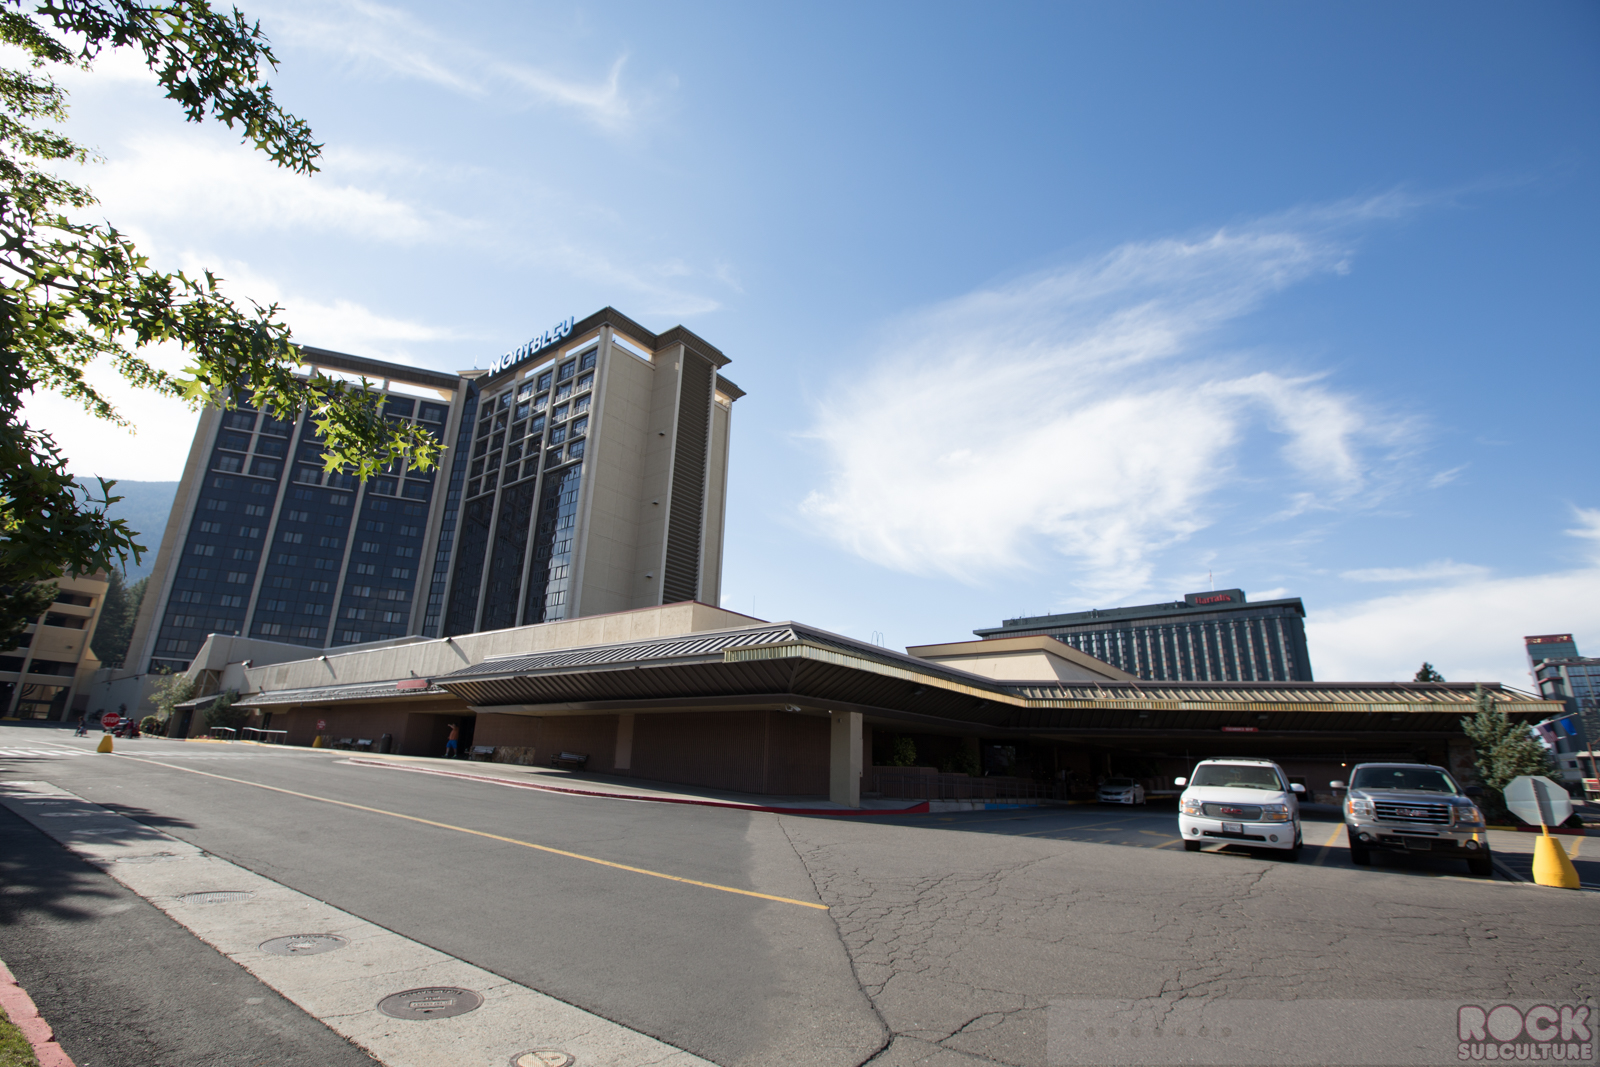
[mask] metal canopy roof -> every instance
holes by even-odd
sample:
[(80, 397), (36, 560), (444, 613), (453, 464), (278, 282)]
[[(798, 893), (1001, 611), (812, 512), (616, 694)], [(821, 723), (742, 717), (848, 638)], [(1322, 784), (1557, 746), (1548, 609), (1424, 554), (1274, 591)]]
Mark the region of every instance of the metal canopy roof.
[[(434, 680), (436, 685), (482, 710), (596, 712), (646, 708), (768, 706), (792, 702), (813, 710), (855, 710), (934, 728), (1024, 732), (1213, 734), (1225, 727), (1254, 731), (1456, 733), (1460, 717), (1471, 710), (1473, 685), (1407, 683), (1322, 683), (1000, 682), (800, 624), (785, 622), (675, 637), (502, 657), (475, 664)], [(1498, 707), (1518, 717), (1545, 715), (1550, 704), (1494, 685), (1483, 687)]]
[(243, 696), (235, 703), (248, 707), (294, 704), (310, 704), (384, 698), (449, 695), (446, 690), (431, 684), (425, 687), (399, 689), (397, 680), (379, 683), (305, 688), (256, 693)]

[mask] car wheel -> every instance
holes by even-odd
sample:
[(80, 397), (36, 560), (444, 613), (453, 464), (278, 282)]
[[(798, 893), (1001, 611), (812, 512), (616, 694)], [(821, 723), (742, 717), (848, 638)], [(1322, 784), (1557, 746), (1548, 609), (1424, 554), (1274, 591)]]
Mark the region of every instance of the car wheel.
[(1349, 849), (1350, 858), (1352, 863), (1359, 866), (1369, 866), (1372, 864), (1371, 851), (1367, 848), (1352, 844)]
[(1301, 842), (1297, 839), (1290, 849), (1279, 854), (1284, 862), (1295, 863), (1299, 861), (1302, 849)]
[(1479, 877), (1493, 877), (1492, 856), (1487, 854), (1480, 857), (1473, 857), (1466, 859), (1470, 874)]
[(1183, 843), (1186, 851), (1191, 852), (1198, 852), (1202, 850), (1202, 842), (1195, 840), (1190, 840), (1186, 839)]

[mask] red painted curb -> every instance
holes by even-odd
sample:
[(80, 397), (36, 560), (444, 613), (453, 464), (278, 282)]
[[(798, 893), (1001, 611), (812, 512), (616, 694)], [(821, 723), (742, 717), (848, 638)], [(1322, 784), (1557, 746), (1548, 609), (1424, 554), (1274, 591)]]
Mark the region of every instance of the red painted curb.
[(725, 802), (605, 792), (522, 782), (481, 775), (424, 767), (419, 767), (357, 757), (341, 761), (350, 764), (442, 776), (532, 790), (583, 796), (644, 802), (725, 808), (753, 812), (798, 815), (819, 815), (849, 817), (930, 813), (927, 801), (901, 809), (885, 809), (863, 810), (774, 807)]
[(51, 1028), (40, 1015), (31, 998), (16, 980), (4, 963), (0, 960), (0, 1007), (28, 1040), (41, 1067), (77, 1067), (56, 1041)]

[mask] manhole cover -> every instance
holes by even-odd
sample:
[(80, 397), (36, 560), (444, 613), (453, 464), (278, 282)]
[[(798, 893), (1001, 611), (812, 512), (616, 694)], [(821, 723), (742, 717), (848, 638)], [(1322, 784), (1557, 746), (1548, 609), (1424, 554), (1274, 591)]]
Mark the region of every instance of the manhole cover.
[(437, 987), (408, 990), (388, 996), (378, 1003), (378, 1008), (384, 1014), (398, 1019), (421, 1020), (452, 1017), (474, 1010), (482, 1004), (482, 997), (473, 991), (451, 987)]
[(263, 942), (259, 947), (264, 951), (275, 955), (294, 956), (311, 955), (342, 948), (347, 944), (346, 939), (333, 935), (311, 934), (280, 937)]
[(179, 899), (182, 904), (216, 904), (240, 902), (251, 899), (254, 894), (250, 891), (209, 891), (207, 892), (195, 892), (182, 895)]
[(577, 1060), (570, 1054), (556, 1049), (535, 1049), (520, 1053), (511, 1059), (511, 1067), (571, 1067)]

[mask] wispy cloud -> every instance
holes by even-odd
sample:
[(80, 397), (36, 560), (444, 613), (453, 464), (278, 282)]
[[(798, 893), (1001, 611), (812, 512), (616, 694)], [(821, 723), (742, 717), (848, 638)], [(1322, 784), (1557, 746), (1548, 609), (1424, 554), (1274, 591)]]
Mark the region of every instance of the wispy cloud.
[(331, 174), (297, 175), (275, 166), (259, 152), (201, 135), (131, 138), (108, 164), (74, 175), (92, 186), (102, 205), (90, 211), (118, 220), (135, 219), (139, 225), (209, 235), (219, 232), (300, 229), (338, 234), (393, 244), (411, 244), (472, 228), (461, 220), (442, 216), (376, 190), (344, 182)]
[(1471, 573), (1433, 587), (1389, 595), (1331, 610), (1318, 611), (1306, 623), (1316, 676), (1329, 679), (1386, 680), (1410, 678), (1424, 660), (1431, 662), (1451, 681), (1497, 681), (1524, 689), (1532, 687), (1522, 649), (1524, 635), (1554, 632), (1574, 632), (1582, 647), (1600, 640), (1600, 509), (1575, 509), (1577, 525), (1567, 533), (1589, 542), (1578, 565), (1566, 570), (1516, 577), (1493, 578)]
[(268, 5), (275, 35), (298, 45), (338, 54), (360, 67), (427, 82), (470, 97), (491, 97), (521, 105), (543, 103), (568, 108), (603, 127), (619, 127), (633, 117), (635, 104), (621, 84), (627, 56), (623, 53), (610, 62), (604, 78), (586, 81), (564, 77), (545, 67), (508, 59), (467, 44), (407, 12), (367, 0), (346, 0), (310, 5), (291, 1)]
[(1040, 564), (1042, 548), (1081, 564), (1083, 594), (1110, 597), (1143, 589), (1159, 551), (1207, 526), (1217, 492), (1240, 476), (1241, 464), (1262, 465), (1256, 440), (1266, 432), (1286, 513), (1341, 504), (1375, 491), (1376, 451), (1405, 435), (1404, 423), (1369, 417), (1373, 405), (1335, 390), (1318, 375), (1249, 368), (1206, 351), (1207, 335), (1257, 308), (1270, 295), (1312, 276), (1349, 269), (1348, 225), (1396, 208), (1392, 197), (1268, 220), (1195, 238), (1127, 244), (1103, 256), (934, 306), (895, 324), (861, 373), (822, 400), (811, 432), (829, 459), (826, 482), (804, 500), (802, 515), (848, 550), (887, 567), (915, 573), (943, 573), (968, 581)]
[(1447, 559), (1433, 562), (1416, 567), (1374, 568), (1359, 569), (1342, 572), (1340, 577), (1347, 580), (1368, 583), (1396, 583), (1440, 580), (1449, 578), (1486, 577), (1489, 573), (1487, 568), (1478, 565), (1457, 563)]

